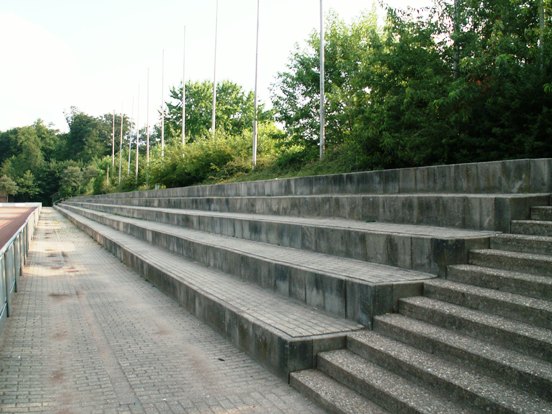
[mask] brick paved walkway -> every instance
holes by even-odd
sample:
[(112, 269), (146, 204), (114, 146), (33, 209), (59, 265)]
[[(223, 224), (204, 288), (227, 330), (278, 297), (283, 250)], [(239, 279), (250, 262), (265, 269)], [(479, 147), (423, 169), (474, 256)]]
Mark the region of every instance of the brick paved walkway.
[(320, 411), (281, 380), (268, 372), (138, 276), (51, 209), (44, 209), (16, 299), (15, 306), (16, 313), (9, 319), (0, 341), (0, 412), (96, 413), (311, 413)]

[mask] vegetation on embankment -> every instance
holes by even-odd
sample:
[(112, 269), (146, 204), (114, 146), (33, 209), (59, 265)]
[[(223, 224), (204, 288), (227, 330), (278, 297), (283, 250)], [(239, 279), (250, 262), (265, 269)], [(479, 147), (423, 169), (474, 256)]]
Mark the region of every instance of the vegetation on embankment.
[(74, 109), (67, 115), (69, 133), (60, 133), (40, 123), (0, 133), (0, 185), (16, 185), (16, 199), (45, 201), (77, 194), (124, 191), (157, 185), (170, 187), (235, 180), (250, 180), (387, 168), (531, 157), (552, 157), (552, 0), (436, 0), (430, 9), (405, 11), (389, 10), (384, 27), (378, 27), (375, 12), (367, 13), (348, 26), (334, 14), (327, 18), (326, 49), (326, 75), (327, 151), (324, 161), (318, 161), (319, 60), (318, 55), (319, 37), (315, 32), (291, 53), (287, 69), (277, 75), (272, 90), (272, 109), (260, 108), (259, 150), (257, 168), (251, 169), (251, 127), (253, 119), (253, 94), (228, 80), (217, 84), (217, 131), (214, 137), (209, 133), (212, 83), (188, 81), (186, 91), (186, 146), (181, 145), (181, 87), (173, 87), (166, 108), (165, 139), (167, 146), (161, 158), (159, 129), (151, 131), (152, 152), (149, 166), (145, 169), (145, 130), (140, 130), (139, 172), (135, 176), (135, 149), (136, 131), (131, 120), (125, 115), (122, 146), (119, 152), (120, 116), (115, 119), (115, 156), (112, 160), (111, 114), (93, 117)]

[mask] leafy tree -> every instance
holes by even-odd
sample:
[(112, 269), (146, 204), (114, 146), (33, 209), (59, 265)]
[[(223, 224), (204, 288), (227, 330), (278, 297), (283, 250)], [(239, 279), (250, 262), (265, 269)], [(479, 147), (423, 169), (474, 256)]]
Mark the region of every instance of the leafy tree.
[[(217, 84), (217, 103), (216, 122), (217, 128), (231, 135), (240, 135), (247, 129), (252, 129), (254, 110), (254, 96), (252, 92), (247, 92), (238, 84), (228, 81), (224, 81)], [(203, 82), (187, 82), (186, 87), (186, 131), (187, 141), (191, 142), (200, 137), (207, 136), (211, 127), (212, 107), (212, 82), (205, 81)], [(182, 88), (172, 87), (170, 93), (171, 101), (167, 102), (168, 113), (166, 119), (166, 134), (174, 140), (181, 137), (182, 125)], [(270, 112), (265, 110), (263, 105), (259, 105), (258, 114), (259, 123), (273, 120)]]
[(9, 195), (14, 195), (18, 193), (18, 187), (15, 181), (8, 176), (4, 175), (0, 177), (0, 193), (5, 194), (8, 198), (8, 202), (9, 200)]
[(35, 196), (39, 194), (40, 190), (38, 184), (35, 179), (35, 177), (31, 171), (27, 169), (22, 177), (17, 180), (18, 188), (18, 196), (23, 196), (27, 200), (34, 200)]
[(71, 165), (66, 167), (63, 171), (63, 175), (60, 181), (60, 188), (59, 192), (62, 197), (68, 197), (73, 196), (78, 194), (83, 181), (83, 175), (82, 171), (80, 167), (73, 165)]

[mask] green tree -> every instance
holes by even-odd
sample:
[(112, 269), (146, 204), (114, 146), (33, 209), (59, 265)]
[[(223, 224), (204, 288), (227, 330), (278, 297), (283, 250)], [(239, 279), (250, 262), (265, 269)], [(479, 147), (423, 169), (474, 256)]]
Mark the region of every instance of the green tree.
[(35, 177), (31, 171), (27, 170), (17, 181), (18, 187), (18, 196), (22, 196), (26, 201), (33, 201), (36, 196), (40, 193), (40, 189), (37, 182), (36, 183)]
[[(252, 129), (254, 109), (254, 96), (252, 92), (247, 92), (238, 84), (228, 81), (224, 81), (217, 84), (217, 103), (216, 122), (217, 128), (231, 135), (241, 135), (246, 129)], [(212, 82), (206, 81), (202, 82), (187, 82), (186, 87), (186, 140), (192, 142), (199, 137), (207, 136), (211, 127), (212, 107)], [(177, 140), (181, 137), (182, 125), (182, 87), (172, 87), (170, 93), (171, 101), (167, 102), (168, 113), (166, 119), (166, 134), (173, 140)], [(259, 105), (258, 114), (259, 122), (267, 122), (273, 120), (270, 111), (265, 110), (263, 105)]]
[(8, 176), (4, 175), (0, 177), (0, 193), (6, 195), (9, 202), (9, 195), (16, 195), (18, 192), (18, 187), (15, 181)]

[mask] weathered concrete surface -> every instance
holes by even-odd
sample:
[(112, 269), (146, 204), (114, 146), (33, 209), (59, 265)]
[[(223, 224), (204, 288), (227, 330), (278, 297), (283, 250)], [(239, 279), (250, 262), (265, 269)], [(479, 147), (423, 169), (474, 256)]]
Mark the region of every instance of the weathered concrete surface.
[(189, 197), (281, 196), (293, 194), (303, 196), (321, 194), (381, 194), (414, 193), (547, 193), (552, 192), (552, 159), (525, 159), (437, 166), (375, 171), (263, 181), (155, 190), (109, 195), (114, 198), (138, 197), (136, 198)]
[(0, 346), (0, 412), (87, 413), (212, 413), (221, 412), (244, 413), (307, 413), (320, 411), (282, 381), (271, 374), (130, 270), (51, 209), (44, 209), (43, 214), (15, 302), (18, 312), (9, 318)]

